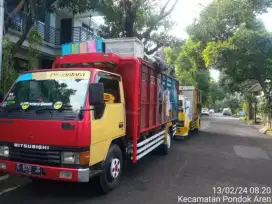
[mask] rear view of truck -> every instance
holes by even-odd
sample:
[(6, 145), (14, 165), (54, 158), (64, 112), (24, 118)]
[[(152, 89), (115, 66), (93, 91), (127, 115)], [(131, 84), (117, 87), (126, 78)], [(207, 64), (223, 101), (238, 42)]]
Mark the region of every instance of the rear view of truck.
[(188, 136), (191, 131), (195, 130), (199, 130), (200, 126), (201, 114), (201, 106), (202, 102), (200, 90), (192, 86), (181, 86), (180, 88), (179, 101), (179, 115), (177, 123), (177, 131), (175, 137), (176, 138), (183, 138)]

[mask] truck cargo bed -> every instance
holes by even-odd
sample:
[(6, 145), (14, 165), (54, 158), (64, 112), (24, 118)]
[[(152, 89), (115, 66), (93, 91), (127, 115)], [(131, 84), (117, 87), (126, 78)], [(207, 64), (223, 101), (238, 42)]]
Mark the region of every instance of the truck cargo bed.
[(177, 110), (178, 102), (178, 81), (171, 77), (161, 73), (157, 73), (155, 69), (149, 63), (144, 60), (135, 58), (123, 58), (121, 65), (118, 69), (118, 73), (121, 74), (123, 81), (125, 93), (127, 124), (127, 137), (140, 139), (139, 138), (142, 133), (173, 120), (177, 119), (178, 114)]

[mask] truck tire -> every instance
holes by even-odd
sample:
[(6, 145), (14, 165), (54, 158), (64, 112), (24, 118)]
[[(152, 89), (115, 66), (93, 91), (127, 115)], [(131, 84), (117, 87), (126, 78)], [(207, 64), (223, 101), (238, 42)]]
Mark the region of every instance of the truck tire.
[(122, 152), (118, 145), (114, 144), (112, 145), (111, 145), (105, 161), (104, 160), (103, 168), (103, 172), (100, 176), (100, 185), (102, 192), (106, 194), (115, 188), (119, 185), (123, 168), (123, 157)]
[(161, 148), (163, 155), (167, 155), (169, 152), (169, 150), (172, 146), (172, 139), (171, 134), (172, 133), (168, 132), (167, 137), (167, 144), (162, 144)]

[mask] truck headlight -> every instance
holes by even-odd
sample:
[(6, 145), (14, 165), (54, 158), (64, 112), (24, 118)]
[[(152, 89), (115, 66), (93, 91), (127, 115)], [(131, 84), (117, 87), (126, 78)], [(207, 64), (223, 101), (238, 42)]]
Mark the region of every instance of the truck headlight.
[(61, 157), (61, 162), (65, 164), (79, 164), (80, 161), (79, 152), (62, 152)]
[(7, 146), (0, 146), (0, 156), (5, 157), (9, 157), (9, 147)]

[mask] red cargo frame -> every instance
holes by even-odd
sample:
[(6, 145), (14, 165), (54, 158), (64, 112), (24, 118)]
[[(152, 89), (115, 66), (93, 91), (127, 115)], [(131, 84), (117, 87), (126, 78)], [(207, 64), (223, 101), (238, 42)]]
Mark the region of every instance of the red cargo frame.
[[(173, 120), (159, 114), (159, 106), (162, 105), (162, 101), (159, 101), (159, 89), (161, 86), (161, 78), (166, 74), (157, 73), (153, 66), (145, 60), (134, 57), (123, 57), (110, 53), (106, 54), (100, 53), (88, 53), (84, 54), (75, 54), (59, 57), (58, 57), (52, 68), (63, 67), (62, 65), (67, 64), (74, 66), (106, 70), (109, 71), (109, 68), (106, 68), (106, 64), (110, 62), (116, 64), (116, 68), (112, 68), (112, 72), (119, 74), (122, 78), (125, 98), (126, 112), (126, 134), (129, 139), (133, 141), (134, 148), (137, 148), (137, 143), (142, 133), (160, 126)], [(176, 94), (178, 94), (178, 89), (179, 85), (177, 80), (176, 80), (168, 76), (167, 77), (175, 81)], [(105, 65), (104, 67), (94, 65), (99, 63)], [(85, 64), (89, 62), (89, 66)]]

